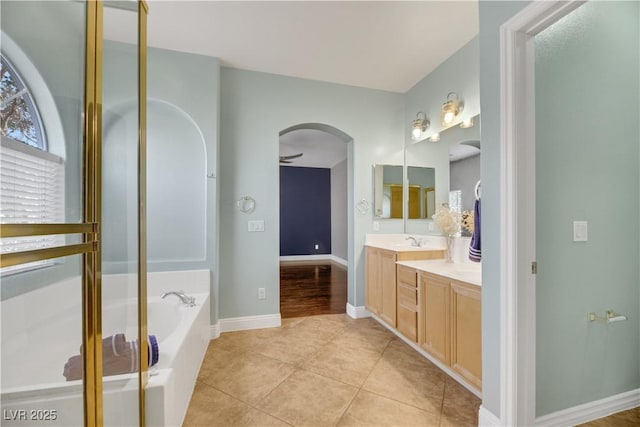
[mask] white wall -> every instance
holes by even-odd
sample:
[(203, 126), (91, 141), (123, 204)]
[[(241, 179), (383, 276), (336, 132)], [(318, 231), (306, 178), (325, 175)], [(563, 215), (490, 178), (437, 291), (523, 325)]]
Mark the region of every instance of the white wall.
[[(339, 129), (353, 138), (354, 161), (353, 174), (354, 185), (353, 200), (372, 200), (372, 164), (384, 162), (402, 163), (403, 157), (404, 135), (404, 97), (399, 94), (254, 72), (223, 68), (221, 75), (221, 115), (220, 168), (221, 195), (220, 204), (220, 318), (279, 313), (279, 164), (279, 132), (293, 125), (304, 123), (322, 123)], [(349, 303), (358, 306), (364, 305), (364, 264), (363, 249), (365, 233), (372, 231), (372, 212), (363, 215), (354, 214), (354, 247), (349, 254)], [(236, 210), (236, 200), (245, 194), (256, 199), (256, 210), (249, 215)], [(251, 219), (265, 220), (265, 232), (247, 233), (247, 222)], [(266, 300), (257, 300), (257, 290), (260, 286), (266, 288)], [(399, 228), (389, 228), (389, 232), (403, 232), (401, 223)]]
[(347, 187), (348, 183), (347, 171), (348, 161), (346, 160), (334, 166), (331, 170), (331, 239), (332, 255), (344, 260), (348, 260), (348, 214), (347, 210), (348, 194)]

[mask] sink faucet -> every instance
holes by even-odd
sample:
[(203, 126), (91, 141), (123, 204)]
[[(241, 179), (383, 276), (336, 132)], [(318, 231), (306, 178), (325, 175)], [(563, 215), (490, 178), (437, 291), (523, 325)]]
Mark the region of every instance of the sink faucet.
[(420, 246), (420, 245), (416, 238), (412, 236), (410, 236), (405, 239), (407, 240), (412, 240), (411, 245), (416, 247)]
[(161, 295), (162, 300), (163, 299), (169, 295), (174, 295), (178, 297), (184, 304), (190, 307), (196, 306), (195, 305), (195, 298), (193, 297), (187, 296), (185, 292), (181, 290), (179, 291), (173, 291), (167, 292)]

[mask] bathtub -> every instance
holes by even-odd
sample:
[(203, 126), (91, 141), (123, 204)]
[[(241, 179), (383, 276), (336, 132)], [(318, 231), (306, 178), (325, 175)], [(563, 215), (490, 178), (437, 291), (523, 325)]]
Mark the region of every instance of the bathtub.
[[(79, 288), (81, 282), (76, 277), (2, 302), (2, 360), (0, 425), (5, 426), (67, 426), (82, 425), (82, 385), (80, 381), (66, 381), (62, 374), (64, 364), (70, 356), (78, 354), (81, 336)], [(160, 351), (158, 364), (150, 369), (146, 397), (147, 426), (180, 426), (185, 415), (199, 369), (209, 341), (209, 270), (177, 272), (150, 273), (148, 281), (148, 333), (157, 336)], [(127, 275), (104, 275), (103, 280), (103, 337), (124, 332), (128, 341), (137, 338), (136, 318), (137, 308), (134, 298), (129, 298), (129, 293), (135, 291), (135, 277)], [(137, 392), (137, 373), (104, 377), (104, 425), (109, 426), (138, 425)], [(161, 293), (179, 289), (196, 298), (196, 307), (188, 307), (174, 297), (160, 298)]]

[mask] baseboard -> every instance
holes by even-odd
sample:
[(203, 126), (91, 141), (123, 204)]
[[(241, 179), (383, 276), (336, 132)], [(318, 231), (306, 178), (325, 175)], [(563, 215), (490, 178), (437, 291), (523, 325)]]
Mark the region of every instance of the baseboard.
[(573, 407), (536, 418), (535, 426), (543, 426), (547, 427), (560, 426), (575, 425), (584, 423), (608, 416), (612, 414), (640, 406), (640, 388), (628, 392), (622, 393), (602, 399)]
[(216, 339), (220, 337), (220, 324), (219, 322), (213, 325), (210, 325), (210, 339)]
[(339, 264), (344, 266), (348, 266), (348, 261), (334, 255), (330, 254), (321, 254), (317, 255), (304, 255), (284, 256), (280, 256), (280, 261), (332, 261)]
[(478, 426), (483, 427), (496, 427), (502, 425), (499, 418), (483, 406), (481, 405), (479, 410), (478, 417)]
[(348, 267), (348, 261), (339, 257), (335, 256), (336, 255), (331, 255), (331, 260), (337, 263), (346, 267)]
[(363, 306), (357, 306), (359, 307), (354, 306), (347, 302), (346, 307), (346, 313), (352, 318), (357, 319), (362, 318), (371, 317), (371, 313)]
[(219, 333), (243, 330), (259, 329), (277, 327), (281, 326), (281, 317), (279, 312), (278, 314), (263, 315), (239, 317), (231, 318), (219, 319)]

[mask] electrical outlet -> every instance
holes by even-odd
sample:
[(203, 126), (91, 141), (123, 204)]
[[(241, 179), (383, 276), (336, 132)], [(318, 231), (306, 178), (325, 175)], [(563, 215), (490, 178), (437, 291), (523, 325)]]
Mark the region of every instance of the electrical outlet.
[(266, 299), (266, 289), (264, 288), (258, 288), (258, 299), (262, 300)]
[(317, 244), (315, 244), (314, 247), (315, 250), (319, 250), (319, 245)]
[(375, 231), (379, 231), (380, 227), (379, 221), (374, 221), (373, 224), (373, 230)]

